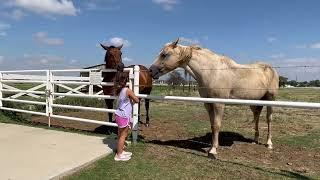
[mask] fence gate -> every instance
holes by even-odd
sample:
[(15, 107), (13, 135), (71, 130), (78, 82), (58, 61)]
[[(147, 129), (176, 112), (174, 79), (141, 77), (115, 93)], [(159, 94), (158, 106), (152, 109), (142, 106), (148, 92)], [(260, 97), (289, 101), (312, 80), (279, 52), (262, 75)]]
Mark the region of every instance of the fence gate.
[[(88, 69), (72, 69), (70, 70), (34, 70), (12, 71), (0, 71), (0, 109), (5, 110), (39, 115), (48, 117), (48, 125), (51, 126), (51, 118), (57, 118), (66, 120), (93, 123), (97, 124), (117, 127), (117, 124), (113, 123), (95, 120), (65, 116), (55, 114), (53, 107), (81, 110), (86, 110), (99, 112), (114, 113), (114, 109), (66, 105), (54, 103), (56, 98), (73, 97), (103, 99), (115, 99), (115, 96), (103, 95), (102, 90), (94, 94), (93, 87), (97, 86), (101, 88), (104, 86), (113, 86), (113, 82), (102, 82), (102, 72), (115, 72), (115, 70), (106, 69), (108, 70)], [(139, 66), (135, 66), (134, 69), (130, 68), (126, 68), (123, 70), (129, 73), (129, 83), (128, 81), (129, 88), (133, 90), (135, 94), (139, 94)], [(39, 112), (35, 111), (4, 107), (3, 101), (8, 101), (12, 102), (45, 106), (45, 112)], [(137, 142), (138, 132), (138, 104), (135, 104), (133, 108), (133, 128), (132, 130), (133, 142)], [(67, 90), (65, 93), (55, 92), (57, 87)], [(81, 72), (89, 73), (89, 77), (78, 77)], [(81, 88), (89, 88), (88, 94), (81, 92)], [(16, 99), (28, 96), (32, 98), (31, 100), (19, 99)], [(73, 76), (66, 76), (67, 73), (73, 73)], [(7, 96), (2, 95), (10, 93), (15, 95)], [(29, 73), (38, 74), (36, 75), (24, 75)], [(21, 86), (24, 84), (29, 84), (25, 87)], [(22, 87), (15, 87), (15, 85), (19, 85)], [(59, 73), (65, 75), (58, 75)]]

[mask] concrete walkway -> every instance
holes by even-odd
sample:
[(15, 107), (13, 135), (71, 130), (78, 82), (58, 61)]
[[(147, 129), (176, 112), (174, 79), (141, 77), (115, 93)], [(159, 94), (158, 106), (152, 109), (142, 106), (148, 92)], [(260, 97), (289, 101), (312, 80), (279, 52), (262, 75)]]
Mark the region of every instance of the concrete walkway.
[(40, 180), (56, 178), (63, 174), (67, 174), (111, 153), (116, 144), (115, 140), (111, 141), (108, 141), (103, 137), (90, 136), (78, 134), (24, 126), (0, 123), (0, 180), (13, 180), (24, 179)]

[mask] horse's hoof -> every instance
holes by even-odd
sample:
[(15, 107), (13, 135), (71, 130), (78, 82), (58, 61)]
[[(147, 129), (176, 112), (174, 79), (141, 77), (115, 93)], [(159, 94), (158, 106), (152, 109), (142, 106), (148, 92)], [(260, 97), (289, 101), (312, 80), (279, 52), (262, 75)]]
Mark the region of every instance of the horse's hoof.
[(252, 144), (259, 144), (259, 142), (257, 141), (253, 141)]
[(151, 125), (148, 123), (144, 125), (147, 127), (149, 127)]
[(211, 159), (217, 160), (215, 159), (217, 159), (216, 155), (217, 156), (216, 154), (208, 153), (208, 158)]
[(273, 146), (269, 144), (268, 143), (267, 148), (270, 150), (274, 149), (273, 148)]

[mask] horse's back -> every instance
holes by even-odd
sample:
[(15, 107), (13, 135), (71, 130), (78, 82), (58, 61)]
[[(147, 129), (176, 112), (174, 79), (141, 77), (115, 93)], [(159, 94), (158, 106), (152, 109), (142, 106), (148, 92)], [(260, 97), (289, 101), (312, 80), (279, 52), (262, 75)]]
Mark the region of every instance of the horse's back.
[(278, 92), (279, 84), (279, 76), (276, 70), (269, 64), (261, 62), (256, 62), (258, 63), (251, 64), (251, 66), (255, 73), (257, 74), (256, 77), (262, 81), (262, 87), (260, 88), (264, 87), (267, 91), (267, 93), (271, 94), (274, 96), (276, 96)]

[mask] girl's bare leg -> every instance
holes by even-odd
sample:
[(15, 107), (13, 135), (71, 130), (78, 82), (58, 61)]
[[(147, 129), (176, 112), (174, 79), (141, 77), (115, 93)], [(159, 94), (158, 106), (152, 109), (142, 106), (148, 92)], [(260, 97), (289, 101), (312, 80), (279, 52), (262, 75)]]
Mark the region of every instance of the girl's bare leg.
[(124, 147), (125, 140), (127, 136), (128, 132), (129, 127), (128, 129), (128, 127), (124, 128), (118, 128), (118, 140), (117, 153), (118, 155), (122, 154)]

